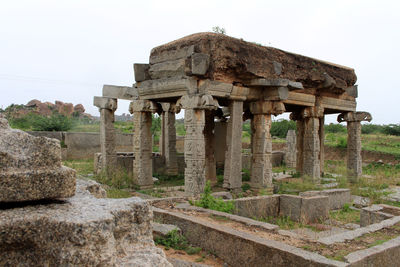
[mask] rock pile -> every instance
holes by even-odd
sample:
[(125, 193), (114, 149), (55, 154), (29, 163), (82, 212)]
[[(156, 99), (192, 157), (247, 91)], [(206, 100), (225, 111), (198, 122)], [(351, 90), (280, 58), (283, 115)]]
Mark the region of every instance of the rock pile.
[(75, 179), (75, 171), (61, 165), (60, 147), (56, 140), (40, 137), (33, 137), (21, 131), (9, 129), (7, 120), (0, 117), (0, 266), (165, 266), (172, 266), (166, 259), (163, 251), (155, 247), (152, 238), (152, 213), (150, 205), (140, 198), (118, 199), (95, 198), (106, 196), (104, 191), (97, 183)]

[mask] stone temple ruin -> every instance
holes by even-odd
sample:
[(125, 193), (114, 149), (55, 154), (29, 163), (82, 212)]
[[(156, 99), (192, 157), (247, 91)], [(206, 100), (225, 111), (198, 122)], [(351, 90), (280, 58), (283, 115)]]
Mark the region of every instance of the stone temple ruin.
[(154, 246), (151, 226), (152, 216), (150, 205), (140, 198), (118, 199), (98, 199), (93, 196), (104, 197), (105, 191), (95, 182), (76, 180), (76, 171), (61, 165), (61, 148), (58, 140), (44, 137), (34, 137), (22, 131), (10, 129), (7, 120), (0, 118), (0, 266), (172, 266), (166, 259), (162, 251)]
[(357, 86), (355, 73), (353, 69), (269, 47), (265, 47), (220, 34), (208, 33), (200, 33), (188, 36), (155, 48), (151, 51), (149, 64), (134, 64), (134, 70), (136, 83), (131, 87), (104, 85), (102, 97), (94, 97), (94, 105), (99, 108), (101, 115), (101, 167), (112, 173), (116, 167), (115, 134), (112, 125), (118, 99), (131, 100), (130, 111), (134, 116), (134, 141), (133, 150), (134, 158), (132, 179), (141, 187), (151, 187), (153, 183), (152, 176), (152, 137), (150, 132), (152, 113), (160, 113), (162, 120), (161, 154), (165, 162), (167, 173), (173, 174), (177, 173), (175, 118), (175, 114), (184, 108), (186, 133), (184, 142), (185, 180), (185, 192), (189, 195), (197, 195), (203, 191), (206, 180), (216, 180), (214, 139), (217, 134), (215, 124), (223, 123), (227, 124), (225, 140), (216, 140), (222, 143), (226, 140), (224, 170), (224, 188), (234, 191), (240, 190), (242, 183), (242, 141), (242, 122), (250, 118), (252, 131), (251, 148), (251, 186), (255, 188), (272, 188), (272, 167), (271, 163), (272, 143), (270, 132), (271, 116), (290, 112), (290, 119), (297, 121), (297, 133), (296, 158), (291, 160), (300, 174), (312, 177), (316, 183), (323, 172), (324, 152), (324, 115), (337, 113), (339, 122), (346, 121), (348, 126), (348, 160), (347, 165), (349, 176), (356, 180), (361, 174), (361, 151), (360, 122), (364, 120), (371, 121), (370, 113), (356, 111)]

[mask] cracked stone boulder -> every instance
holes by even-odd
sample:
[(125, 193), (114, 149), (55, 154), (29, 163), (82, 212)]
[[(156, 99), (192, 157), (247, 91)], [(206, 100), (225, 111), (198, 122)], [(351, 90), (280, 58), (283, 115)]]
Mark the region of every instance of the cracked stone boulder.
[(75, 183), (76, 173), (74, 170), (61, 165), (61, 148), (58, 140), (44, 137), (35, 137), (20, 130), (11, 129), (6, 119), (0, 117), (0, 202), (12, 202), (29, 201), (45, 199), (52, 199), (65, 198), (73, 196), (75, 192)]
[(74, 197), (61, 201), (45, 202), (35, 205), (23, 205), (26, 203), (15, 203), (0, 207), (0, 266), (150, 266), (172, 266), (167, 260), (163, 251), (155, 246), (152, 237), (152, 229), (151, 225), (152, 217), (151, 206), (140, 198), (116, 199), (97, 199), (87, 189), (88, 183), (77, 179), (77, 189)]

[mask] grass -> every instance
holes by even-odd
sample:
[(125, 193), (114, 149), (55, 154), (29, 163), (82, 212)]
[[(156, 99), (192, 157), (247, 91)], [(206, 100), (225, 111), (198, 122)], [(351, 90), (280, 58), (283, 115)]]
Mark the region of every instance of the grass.
[(293, 194), (298, 195), (300, 191), (301, 192), (315, 190), (320, 190), (322, 189), (320, 185), (315, 184), (311, 179), (307, 177), (302, 177), (304, 178), (298, 178), (292, 179), (289, 181), (283, 181), (273, 182), (279, 187), (278, 194)]
[(184, 176), (183, 174), (173, 175), (167, 175), (154, 173), (153, 176), (159, 179), (156, 183), (155, 181), (155, 185), (160, 186), (183, 186), (184, 184)]
[(233, 201), (223, 201), (222, 199), (213, 197), (211, 194), (212, 191), (210, 181), (207, 181), (206, 185), (204, 189), (204, 193), (201, 194), (201, 198), (199, 200), (192, 202), (191, 200), (189, 204), (204, 208), (209, 209), (215, 210), (223, 212), (232, 213), (234, 209), (234, 205)]
[(154, 241), (157, 245), (161, 245), (165, 247), (167, 249), (172, 248), (176, 250), (183, 250), (189, 255), (197, 254), (201, 252), (202, 249), (199, 247), (194, 247), (188, 244), (186, 237), (181, 234), (176, 229), (171, 231), (164, 237), (156, 237)]
[(128, 191), (123, 190), (115, 188), (110, 188), (106, 190), (107, 194), (107, 198), (128, 198), (132, 196), (130, 192)]
[(76, 170), (78, 175), (87, 176), (90, 174), (93, 174), (94, 159), (80, 159), (78, 160), (67, 160), (63, 161), (63, 165), (64, 165), (71, 168)]
[(329, 214), (330, 218), (336, 221), (340, 222), (344, 224), (351, 223), (359, 224), (360, 222), (360, 211), (358, 210), (350, 209), (349, 204), (345, 204), (343, 208), (341, 210), (335, 211), (330, 211)]
[(289, 230), (306, 227), (301, 223), (291, 220), (288, 216), (265, 216), (267, 217), (256, 218), (252, 218), (259, 221), (260, 221), (277, 225), (282, 229)]

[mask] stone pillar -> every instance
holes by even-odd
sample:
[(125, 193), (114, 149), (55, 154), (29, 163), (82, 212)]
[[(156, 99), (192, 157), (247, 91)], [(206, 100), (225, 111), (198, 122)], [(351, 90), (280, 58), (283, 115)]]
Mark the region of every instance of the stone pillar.
[(191, 96), (185, 95), (178, 101), (177, 105), (181, 108), (185, 109), (185, 117), (184, 122), (186, 131), (184, 144), (185, 162), (185, 193), (188, 195), (195, 196), (201, 194), (204, 190), (206, 179), (206, 142), (204, 132), (206, 120), (205, 116), (206, 110), (215, 110), (218, 106), (218, 102), (208, 95), (201, 96), (197, 95)]
[(347, 123), (348, 138), (347, 143), (347, 170), (348, 180), (353, 183), (356, 183), (362, 174), (361, 139), (361, 121), (366, 121), (370, 122), (372, 120), (372, 116), (367, 112), (346, 112), (348, 113), (343, 113), (338, 116), (338, 122), (346, 121)]
[(253, 115), (251, 124), (252, 126), (252, 150), (251, 173), (251, 185), (257, 188), (261, 188), (265, 187), (272, 188), (272, 165), (271, 161), (272, 155), (272, 141), (270, 133), (271, 123), (271, 114), (277, 115), (283, 113), (285, 109), (283, 102), (269, 101), (260, 101), (250, 103), (250, 110)]
[(152, 137), (151, 133), (152, 117), (152, 113), (156, 111), (156, 107), (153, 102), (146, 100), (135, 100), (130, 103), (129, 111), (133, 114), (134, 125), (133, 146), (134, 156), (135, 158), (133, 164), (133, 177), (134, 183), (138, 185), (142, 188), (148, 188), (153, 185), (152, 172)]
[(324, 125), (325, 119), (323, 115), (319, 120), (319, 131), (320, 149), (320, 175), (323, 176), (324, 172), (324, 146), (325, 136)]
[(296, 142), (296, 131), (294, 130), (288, 130), (286, 138), (286, 144), (285, 161), (286, 167), (291, 168), (296, 168), (296, 159), (297, 155)]
[(214, 140), (215, 136), (214, 131), (215, 130), (214, 111), (212, 110), (207, 110), (205, 114), (205, 127), (204, 131), (205, 137), (206, 159), (206, 179), (211, 181), (212, 185), (216, 183), (216, 167), (215, 152)]
[(241, 176), (242, 168), (242, 132), (243, 110), (243, 101), (232, 100), (229, 106), (230, 113), (230, 117), (228, 121), (227, 130), (227, 149), (225, 154), (224, 175), (224, 180), (223, 187), (231, 190), (236, 191), (241, 189), (242, 181), (242, 174)]
[(116, 165), (115, 133), (114, 122), (114, 113), (117, 108), (117, 99), (102, 97), (94, 97), (94, 105), (99, 108), (100, 114), (100, 137), (101, 159), (101, 169), (109, 176), (115, 175)]
[(216, 162), (217, 167), (221, 168), (224, 166), (226, 147), (227, 126), (227, 122), (223, 120), (219, 120), (221, 121), (215, 123), (214, 134), (214, 154)]
[(162, 130), (160, 146), (160, 151), (162, 156), (164, 157), (166, 170), (166, 174), (171, 175), (178, 175), (178, 167), (176, 149), (176, 138), (175, 117), (175, 113), (179, 112), (180, 109), (176, 107), (175, 103), (162, 103), (161, 106), (162, 106), (161, 125)]
[(297, 121), (297, 155), (297, 166), (296, 170), (302, 174), (311, 177), (315, 182), (319, 182), (321, 171), (320, 154), (321, 150), (320, 139), (320, 120), (324, 115), (324, 111), (322, 107), (318, 106), (304, 108), (300, 113), (292, 113), (290, 118)]

